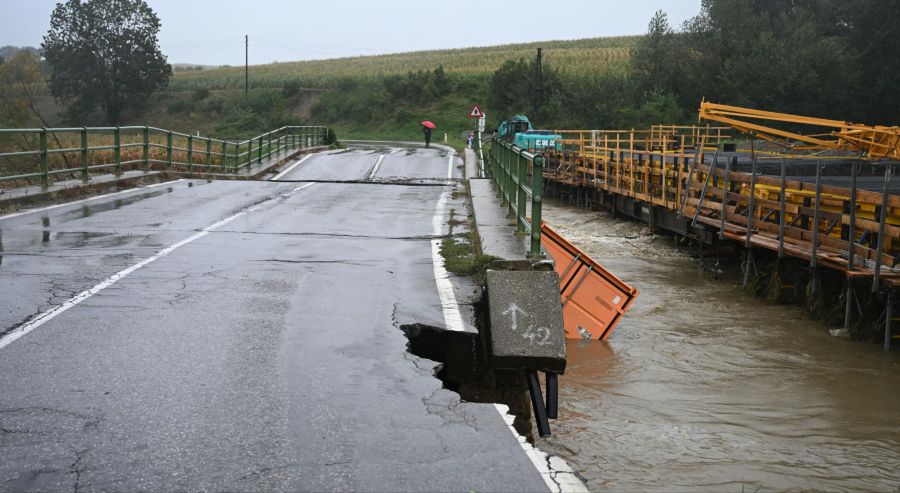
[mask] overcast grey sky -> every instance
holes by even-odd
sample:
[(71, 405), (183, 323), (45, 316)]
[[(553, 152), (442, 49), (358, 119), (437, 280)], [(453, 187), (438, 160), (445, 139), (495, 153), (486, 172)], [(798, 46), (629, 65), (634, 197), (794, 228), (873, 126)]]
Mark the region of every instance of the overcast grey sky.
[[(161, 20), (160, 44), (170, 63), (226, 64), (243, 65), (245, 33), (250, 36), (250, 64), (438, 49), (537, 41), (637, 34), (644, 33), (654, 10), (662, 9), (668, 13), (671, 25), (676, 26), (699, 12), (700, 0), (522, 0), (441, 2), (433, 0), (328, 1), (276, 0), (147, 0)], [(38, 46), (49, 25), (49, 17), (58, 0), (0, 0), (0, 45)]]

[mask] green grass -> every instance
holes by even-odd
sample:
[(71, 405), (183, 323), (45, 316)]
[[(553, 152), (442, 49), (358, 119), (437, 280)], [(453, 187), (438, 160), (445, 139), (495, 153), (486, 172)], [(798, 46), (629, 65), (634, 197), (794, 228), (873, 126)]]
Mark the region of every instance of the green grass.
[(445, 260), (445, 267), (448, 271), (458, 275), (469, 277), (479, 284), (483, 284), (485, 279), (485, 273), (489, 265), (496, 260), (502, 260), (497, 257), (477, 253), (472, 242), (472, 234), (464, 233), (446, 238), (442, 241), (440, 252)]

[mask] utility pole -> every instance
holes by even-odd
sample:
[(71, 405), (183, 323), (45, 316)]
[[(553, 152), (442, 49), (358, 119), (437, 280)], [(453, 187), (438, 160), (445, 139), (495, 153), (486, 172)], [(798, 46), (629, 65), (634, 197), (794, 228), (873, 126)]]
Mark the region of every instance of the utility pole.
[(248, 55), (249, 49), (249, 39), (248, 35), (245, 35), (245, 95), (247, 95), (249, 91), (249, 72), (248, 63), (249, 59)]
[(537, 50), (536, 62), (535, 66), (536, 70), (535, 83), (535, 93), (533, 96), (533, 101), (535, 117), (538, 110), (542, 105), (544, 87), (542, 69), (542, 48), (538, 47)]

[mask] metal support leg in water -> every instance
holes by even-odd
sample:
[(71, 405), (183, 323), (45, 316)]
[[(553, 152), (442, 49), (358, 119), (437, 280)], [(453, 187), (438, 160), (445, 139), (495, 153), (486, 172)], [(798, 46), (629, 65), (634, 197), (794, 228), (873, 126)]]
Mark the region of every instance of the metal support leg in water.
[[(855, 297), (855, 288), (852, 279), (848, 277), (846, 280), (845, 303), (844, 326), (840, 329), (830, 329), (831, 336), (848, 337), (851, 325), (851, 319), (853, 304)], [(857, 302), (857, 308), (859, 308), (858, 299)]]
[(750, 274), (750, 270), (752, 266), (753, 262), (753, 252), (752, 248), (749, 248), (747, 254), (747, 259), (745, 267), (742, 285), (742, 288), (745, 289), (747, 288), (749, 284)]
[(538, 377), (536, 370), (527, 369), (526, 372), (531, 400), (538, 432), (540, 437), (545, 438), (551, 435), (548, 418)]
[(558, 374), (549, 372), (545, 373), (546, 379), (546, 411), (549, 419), (557, 419), (558, 415)]
[(704, 267), (704, 253), (705, 255), (704, 249), (703, 242), (702, 238), (698, 240), (698, 248), (699, 268), (699, 272), (702, 274)]
[(888, 352), (891, 348), (892, 334), (893, 303), (893, 291), (889, 290), (887, 293), (887, 298), (885, 316), (884, 351)]

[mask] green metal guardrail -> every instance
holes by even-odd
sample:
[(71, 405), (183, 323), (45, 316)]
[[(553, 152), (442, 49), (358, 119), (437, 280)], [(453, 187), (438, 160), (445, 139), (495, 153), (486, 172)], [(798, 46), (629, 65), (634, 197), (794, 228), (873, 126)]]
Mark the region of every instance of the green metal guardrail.
[[(529, 256), (541, 256), (541, 213), (543, 189), (543, 157), (527, 151), (509, 143), (494, 138), (491, 142), (488, 154), (488, 163), (487, 170), (492, 180), (499, 188), (503, 205), (509, 207), (509, 217), (516, 217), (516, 233), (530, 235)], [(530, 217), (528, 217), (528, 200), (530, 196)], [(478, 141), (480, 147), (480, 135)]]
[[(327, 141), (328, 128), (323, 126), (286, 126), (240, 142), (197, 136), (146, 126), (118, 127), (44, 128), (0, 129), (0, 148), (7, 147), (7, 142), (15, 142), (26, 150), (11, 152), (0, 152), (0, 183), (7, 181), (39, 179), (42, 187), (48, 187), (52, 178), (61, 175), (79, 175), (85, 181), (89, 180), (92, 172), (111, 170), (118, 176), (127, 168), (149, 170), (154, 164), (163, 169), (170, 169), (175, 166), (184, 167), (189, 174), (199, 167), (206, 172), (235, 173), (267, 158), (285, 151), (322, 145)], [(4, 160), (33, 160), (37, 170), (30, 173), (4, 174)], [(53, 137), (53, 146), (48, 141), (49, 137)]]

